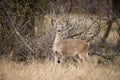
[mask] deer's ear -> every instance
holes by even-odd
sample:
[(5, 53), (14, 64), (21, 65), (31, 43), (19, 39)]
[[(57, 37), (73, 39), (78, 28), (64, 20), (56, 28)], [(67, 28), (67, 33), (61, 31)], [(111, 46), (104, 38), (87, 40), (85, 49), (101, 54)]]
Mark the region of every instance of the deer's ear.
[(65, 21), (64, 24), (64, 26), (67, 26), (68, 25), (68, 21)]
[(56, 21), (57, 20), (51, 19), (51, 24), (54, 25)]

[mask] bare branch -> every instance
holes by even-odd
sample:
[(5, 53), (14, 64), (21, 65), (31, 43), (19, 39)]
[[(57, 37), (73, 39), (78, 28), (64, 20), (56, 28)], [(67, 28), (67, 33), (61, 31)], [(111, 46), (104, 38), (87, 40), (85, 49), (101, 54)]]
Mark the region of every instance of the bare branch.
[[(36, 53), (34, 51), (30, 46), (20, 34), (13, 23), (8, 13), (9, 20), (11, 21), (11, 24), (14, 29), (16, 34), (20, 39), (27, 48), (33, 53)], [(24, 25), (28, 23), (28, 21), (27, 21), (23, 26), (26, 26)]]

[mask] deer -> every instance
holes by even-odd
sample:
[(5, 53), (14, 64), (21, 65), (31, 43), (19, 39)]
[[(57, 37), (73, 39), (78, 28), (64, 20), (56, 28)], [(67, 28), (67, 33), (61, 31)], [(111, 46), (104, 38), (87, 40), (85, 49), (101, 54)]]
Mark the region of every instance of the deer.
[(55, 56), (55, 62), (60, 63), (64, 61), (65, 57), (71, 57), (78, 56), (79, 58), (79, 62), (86, 63), (88, 63), (87, 56), (88, 56), (89, 48), (89, 43), (84, 40), (78, 39), (64, 39), (63, 36), (65, 29), (65, 28), (67, 24), (66, 20), (65, 22), (63, 21), (64, 22), (60, 21), (52, 20), (51, 22), (54, 27), (55, 27), (56, 31), (55, 40), (54, 38), (53, 47), (53, 52)]

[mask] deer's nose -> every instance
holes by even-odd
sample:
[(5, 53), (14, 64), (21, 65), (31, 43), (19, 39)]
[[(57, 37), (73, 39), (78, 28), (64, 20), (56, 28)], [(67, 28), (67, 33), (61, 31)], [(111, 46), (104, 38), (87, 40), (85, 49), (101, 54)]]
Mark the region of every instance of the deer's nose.
[(56, 62), (60, 64), (60, 60), (59, 60)]
[(61, 30), (58, 30), (58, 32), (61, 32)]

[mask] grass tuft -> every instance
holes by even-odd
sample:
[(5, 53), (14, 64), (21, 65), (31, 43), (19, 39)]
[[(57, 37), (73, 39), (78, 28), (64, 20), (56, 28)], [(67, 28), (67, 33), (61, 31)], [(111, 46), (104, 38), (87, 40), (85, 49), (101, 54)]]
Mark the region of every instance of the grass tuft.
[(55, 64), (49, 61), (47, 61), (43, 63), (38, 62), (34, 60), (29, 63), (25, 64), (21, 63), (19, 64), (10, 60), (6, 59), (0, 59), (0, 80), (120, 80), (120, 69), (118, 65), (111, 65), (107, 66), (101, 65), (92, 66), (94, 65), (81, 66), (79, 65), (75, 66), (71, 64), (63, 65), (59, 64)]

